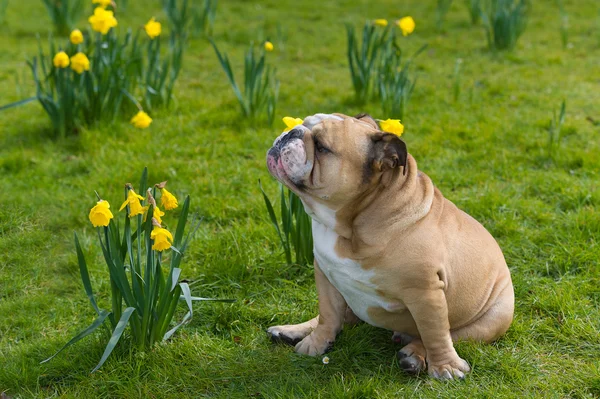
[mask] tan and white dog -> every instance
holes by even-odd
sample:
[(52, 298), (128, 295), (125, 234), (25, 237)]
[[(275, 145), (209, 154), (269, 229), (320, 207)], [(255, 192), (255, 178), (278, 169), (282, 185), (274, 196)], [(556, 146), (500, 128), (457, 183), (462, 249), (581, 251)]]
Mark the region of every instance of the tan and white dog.
[(319, 316), (300, 324), (269, 327), (268, 332), (272, 339), (294, 344), (296, 352), (316, 356), (327, 351), (346, 322), (352, 322), (358, 318), (372, 325), (394, 331), (407, 344), (398, 352), (401, 368), (416, 374), (426, 368), (431, 376), (442, 379), (462, 378), (470, 369), (468, 363), (459, 357), (453, 346), (453, 340), (494, 341), (508, 329), (513, 319), (514, 296), (510, 273), (498, 244), (483, 226), (444, 197), (427, 175), (417, 169), (417, 163), (398, 136), (380, 131), (376, 122), (366, 114), (352, 118), (341, 114), (316, 114), (305, 119), (303, 123), (277, 138), (266, 156), (269, 172), (299, 196), (312, 220), (315, 260), (314, 265), (319, 304)]

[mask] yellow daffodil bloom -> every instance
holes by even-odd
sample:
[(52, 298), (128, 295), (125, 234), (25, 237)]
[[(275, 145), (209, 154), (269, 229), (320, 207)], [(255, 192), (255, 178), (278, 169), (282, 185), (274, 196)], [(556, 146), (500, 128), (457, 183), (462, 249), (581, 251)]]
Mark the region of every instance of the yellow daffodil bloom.
[(150, 38), (151, 39), (153, 39), (161, 34), (161, 26), (160, 22), (156, 22), (154, 17), (152, 17), (148, 22), (148, 23), (144, 25), (144, 28), (147, 34)]
[(104, 226), (108, 226), (109, 222), (113, 217), (113, 215), (109, 208), (110, 208), (110, 204), (104, 200), (100, 200), (90, 211), (89, 218), (94, 227)]
[(160, 210), (158, 206), (155, 206), (153, 209), (153, 218), (160, 224), (162, 224), (162, 216), (164, 216), (166, 214)]
[(83, 42), (84, 40), (83, 35), (81, 31), (77, 29), (76, 29), (72, 31), (70, 35), (70, 41), (75, 45), (77, 45)]
[(71, 63), (71, 67), (76, 73), (81, 74), (85, 71), (88, 71), (90, 68), (90, 62), (86, 55), (83, 53), (79, 52), (70, 59)]
[(100, 7), (105, 8), (109, 5), (111, 4), (112, 0), (92, 0), (92, 4), (98, 4), (99, 6)]
[(295, 118), (287, 116), (283, 118), (283, 122), (285, 123), (286, 127), (287, 128), (283, 130), (286, 131), (286, 132), (303, 123), (303, 120), (300, 118)]
[(143, 111), (139, 111), (130, 121), (136, 128), (146, 128), (152, 123), (152, 119), (150, 118), (148, 114)]
[(177, 208), (178, 204), (178, 201), (176, 197), (172, 194), (165, 188), (161, 188), (161, 199), (160, 197), (161, 204), (165, 210), (171, 210)]
[(94, 13), (88, 20), (91, 25), (93, 30), (99, 32), (104, 35), (108, 33), (109, 30), (117, 25), (117, 21), (114, 15), (113, 11), (106, 10), (102, 7), (98, 7), (94, 9)]
[(63, 51), (61, 51), (54, 56), (53, 61), (53, 65), (57, 68), (65, 68), (69, 66), (70, 61), (68, 55)]
[(383, 27), (386, 27), (388, 25), (388, 21), (385, 19), (375, 19), (374, 21), (375, 25)]
[(413, 32), (415, 28), (415, 22), (412, 17), (408, 16), (404, 17), (397, 21), (397, 26), (401, 29), (403, 36), (407, 36)]
[(269, 52), (273, 51), (274, 50), (274, 46), (270, 41), (266, 41), (264, 44), (264, 49)]
[(383, 120), (379, 122), (380, 129), (385, 132), (396, 134), (397, 136), (401, 136), (403, 134), (404, 130), (404, 124), (403, 126), (399, 119), (388, 119), (383, 121)]
[(153, 250), (162, 251), (168, 249), (172, 246), (173, 238), (172, 234), (168, 230), (161, 227), (155, 226), (151, 233), (150, 238), (154, 240), (152, 247)]
[(130, 189), (127, 194), (127, 198), (121, 206), (119, 211), (123, 210), (129, 204), (129, 217), (132, 217), (138, 215), (144, 214), (147, 208), (141, 205), (140, 200), (144, 200), (145, 198), (135, 193), (134, 189)]

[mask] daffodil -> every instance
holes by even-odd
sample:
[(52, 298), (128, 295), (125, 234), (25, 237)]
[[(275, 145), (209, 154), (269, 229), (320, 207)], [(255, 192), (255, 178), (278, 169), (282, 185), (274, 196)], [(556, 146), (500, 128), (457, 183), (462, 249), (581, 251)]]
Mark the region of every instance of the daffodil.
[(83, 53), (79, 52), (70, 59), (71, 63), (71, 67), (76, 73), (81, 74), (85, 71), (88, 71), (90, 68), (90, 62), (86, 55)]
[(81, 31), (77, 29), (76, 29), (72, 31), (70, 35), (70, 41), (75, 45), (77, 45), (83, 42), (84, 40), (83, 35)]
[(274, 46), (270, 41), (266, 41), (264, 44), (264, 49), (269, 52), (273, 51), (274, 50)]
[(53, 65), (57, 68), (65, 68), (69, 66), (70, 61), (68, 55), (63, 51), (61, 51), (55, 55), (53, 59)]
[(113, 217), (113, 215), (109, 208), (110, 208), (110, 204), (104, 200), (100, 200), (90, 211), (89, 218), (94, 227), (104, 226), (108, 226), (109, 222)]
[(151, 39), (153, 39), (161, 34), (161, 26), (160, 22), (157, 22), (153, 16), (144, 26), (144, 28), (147, 34), (150, 38)]
[(403, 126), (399, 119), (386, 119), (388, 120), (383, 120), (379, 122), (379, 125), (382, 131), (395, 134), (398, 136), (402, 135), (404, 131), (404, 124)]
[(117, 25), (117, 21), (114, 15), (113, 11), (106, 10), (102, 7), (98, 7), (94, 9), (94, 13), (88, 20), (91, 25), (93, 30), (99, 32), (104, 35), (108, 33), (109, 30)]
[(129, 189), (127, 194), (127, 198), (121, 206), (119, 210), (123, 210), (129, 204), (129, 217), (131, 217), (144, 214), (147, 208), (141, 205), (140, 200), (144, 200), (145, 198), (135, 193), (134, 189)]
[(154, 206), (153, 211), (153, 218), (160, 224), (162, 224), (162, 216), (164, 216), (166, 214), (160, 210), (158, 206)]
[(286, 131), (286, 132), (303, 123), (303, 120), (300, 118), (295, 118), (287, 116), (283, 118), (283, 122), (285, 123), (286, 127), (287, 128), (283, 130)]
[(146, 128), (152, 123), (152, 119), (150, 118), (148, 114), (143, 111), (139, 111), (130, 121), (136, 128)]
[(163, 251), (168, 249), (172, 246), (173, 238), (172, 234), (166, 229), (155, 225), (151, 233), (150, 238), (155, 241), (152, 246), (152, 250)]
[(161, 204), (164, 208), (166, 210), (171, 210), (177, 208), (178, 204), (178, 201), (176, 197), (172, 194), (165, 188), (161, 188)]
[(385, 19), (375, 19), (374, 21), (375, 25), (383, 27), (386, 27), (388, 25), (388, 21)]
[(408, 16), (404, 17), (397, 21), (397, 26), (401, 29), (403, 36), (407, 36), (413, 32), (415, 28), (415, 22), (412, 17)]
[(98, 4), (99, 6), (100, 7), (105, 8), (112, 3), (112, 0), (92, 0), (92, 4)]

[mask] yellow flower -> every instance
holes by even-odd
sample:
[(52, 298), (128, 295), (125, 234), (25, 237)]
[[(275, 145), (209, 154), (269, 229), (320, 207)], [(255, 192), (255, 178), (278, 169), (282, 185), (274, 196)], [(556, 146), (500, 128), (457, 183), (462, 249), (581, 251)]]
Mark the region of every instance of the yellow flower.
[(404, 125), (401, 124), (400, 120), (394, 119), (388, 119), (384, 121), (383, 120), (379, 122), (379, 125), (382, 131), (395, 134), (398, 136), (402, 135), (404, 131)]
[(159, 206), (155, 206), (153, 210), (153, 218), (160, 224), (162, 224), (162, 216), (166, 215), (165, 214), (165, 213), (161, 211), (158, 207)]
[(150, 238), (154, 240), (152, 247), (153, 250), (162, 251), (167, 249), (172, 246), (173, 238), (172, 234), (168, 230), (161, 227), (155, 226), (151, 233)]
[(72, 31), (70, 35), (70, 42), (76, 45), (82, 43), (84, 40), (81, 30), (76, 29)]
[(94, 15), (90, 16), (88, 20), (92, 26), (92, 30), (102, 33), (103, 35), (107, 34), (109, 30), (117, 25), (117, 21), (115, 17), (113, 11), (108, 11), (101, 7), (97, 7), (94, 11)]
[(99, 4), (100, 7), (105, 8), (109, 5), (111, 4), (112, 0), (92, 0), (92, 4)]
[(70, 58), (71, 63), (71, 67), (76, 73), (81, 74), (85, 71), (88, 71), (90, 68), (90, 64), (89, 60), (85, 54), (80, 52)]
[(283, 130), (286, 131), (286, 132), (294, 128), (294, 127), (303, 123), (303, 120), (299, 118), (295, 118), (287, 116), (283, 118), (283, 122), (285, 123), (286, 127), (287, 128)]
[(145, 30), (148, 35), (151, 39), (153, 39), (161, 34), (161, 26), (160, 22), (156, 22), (154, 17), (152, 17), (144, 27)]
[(144, 200), (145, 198), (135, 193), (133, 189), (128, 190), (127, 198), (121, 206), (119, 210), (123, 210), (129, 204), (129, 217), (134, 217), (132, 216), (144, 214), (147, 208), (141, 205), (140, 200)]
[(383, 27), (386, 27), (388, 25), (388, 21), (385, 19), (375, 19), (374, 21), (375, 25)]
[(407, 36), (413, 32), (415, 28), (415, 23), (412, 17), (408, 16), (404, 17), (397, 21), (397, 26), (401, 29), (403, 36)]
[(178, 204), (178, 201), (176, 197), (168, 191), (167, 190), (166, 188), (162, 188), (161, 191), (161, 205), (163, 206), (165, 210), (171, 210), (177, 208)]
[(69, 59), (68, 55), (63, 51), (61, 51), (54, 56), (53, 61), (54, 66), (58, 68), (64, 68), (68, 67), (70, 62)]
[(148, 114), (143, 111), (139, 111), (130, 121), (136, 128), (146, 128), (152, 123), (152, 119), (150, 118)]
[(266, 41), (264, 44), (264, 49), (269, 52), (273, 51), (274, 50), (274, 46), (270, 41)]
[(109, 208), (111, 207), (108, 202), (104, 200), (100, 200), (90, 211), (89, 218), (94, 227), (104, 226), (108, 226), (110, 221), (113, 217), (113, 215)]

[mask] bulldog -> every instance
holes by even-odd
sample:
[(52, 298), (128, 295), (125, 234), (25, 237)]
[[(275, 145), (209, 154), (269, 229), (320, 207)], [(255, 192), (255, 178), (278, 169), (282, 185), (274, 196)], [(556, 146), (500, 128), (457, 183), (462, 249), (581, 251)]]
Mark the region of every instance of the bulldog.
[(416, 161), (407, 151), (406, 145), (397, 135), (381, 131), (376, 121), (367, 115), (352, 117), (341, 114), (316, 114), (305, 119), (303, 123), (278, 137), (267, 154), (267, 165), (270, 173), (300, 197), (307, 213), (311, 216), (314, 247), (314, 270), (319, 303), (319, 316), (300, 324), (269, 327), (267, 333), (272, 339), (295, 345), (296, 352), (314, 356), (321, 355), (330, 348), (345, 322), (352, 323), (359, 319), (372, 325), (394, 331), (394, 338), (400, 338), (404, 345), (398, 354), (401, 368), (410, 373), (418, 373), (426, 369), (431, 376), (440, 379), (464, 378), (471, 368), (456, 352), (452, 342), (466, 339), (491, 343), (506, 332), (513, 320), (514, 294), (510, 273), (501, 250), (493, 237), (483, 226), (444, 197), (426, 174), (418, 170)]

